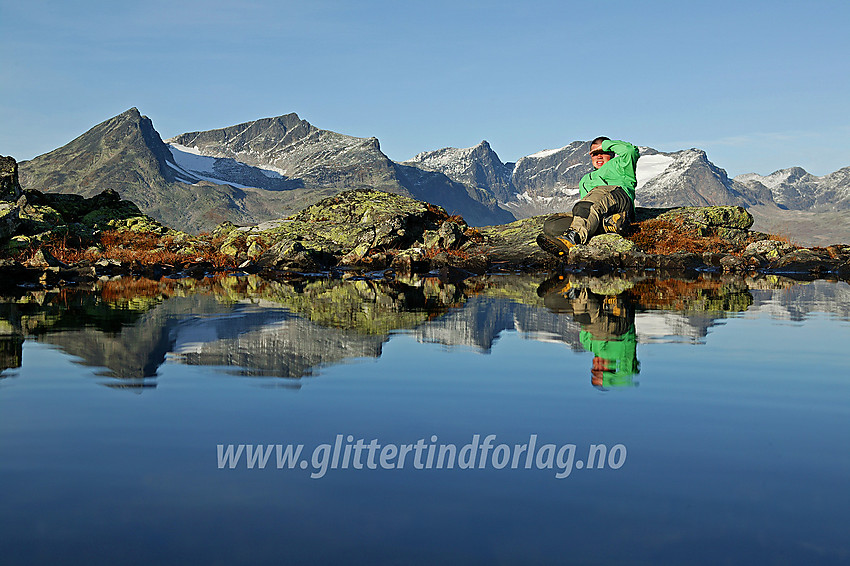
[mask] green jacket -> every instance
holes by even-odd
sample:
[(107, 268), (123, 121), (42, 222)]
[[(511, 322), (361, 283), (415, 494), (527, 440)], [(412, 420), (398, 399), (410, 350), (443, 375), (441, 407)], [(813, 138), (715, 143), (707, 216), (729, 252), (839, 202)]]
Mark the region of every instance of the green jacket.
[(589, 332), (584, 330), (580, 331), (580, 342), (585, 349), (608, 361), (611, 366), (609, 370), (605, 372), (605, 386), (626, 386), (633, 385), (633, 376), (640, 372), (640, 364), (637, 358), (637, 343), (635, 327), (633, 323), (626, 333), (616, 339), (599, 339)]
[(603, 185), (620, 186), (634, 203), (635, 196), (636, 178), (636, 166), (639, 155), (638, 149), (628, 142), (613, 140), (606, 140), (601, 143), (601, 150), (608, 152), (612, 152), (616, 155), (601, 167), (585, 175), (580, 182), (580, 197), (584, 198), (593, 188)]

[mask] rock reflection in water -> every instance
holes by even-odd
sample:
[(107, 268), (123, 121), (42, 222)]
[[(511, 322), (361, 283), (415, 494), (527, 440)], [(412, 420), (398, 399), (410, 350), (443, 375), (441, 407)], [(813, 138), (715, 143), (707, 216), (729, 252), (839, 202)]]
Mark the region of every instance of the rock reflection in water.
[(775, 277), (752, 280), (736, 277), (703, 276), (695, 279), (562, 276), (554, 279), (530, 275), (488, 275), (453, 284), (434, 278), (347, 281), (322, 279), (275, 282), (251, 276), (157, 281), (128, 279), (106, 282), (88, 290), (24, 291), (0, 299), (0, 377), (22, 364), (23, 343), (30, 338), (56, 346), (102, 374), (116, 378), (108, 386), (138, 389), (154, 386), (159, 366), (167, 362), (222, 367), (235, 374), (298, 378), (313, 374), (319, 368), (357, 358), (378, 357), (393, 333), (404, 332), (423, 342), (471, 347), (486, 354), (503, 331), (516, 331), (525, 339), (560, 342), (575, 351), (589, 350), (596, 355), (590, 369), (593, 384), (602, 387), (632, 384), (639, 371), (637, 344), (661, 341), (700, 343), (714, 325), (749, 310), (769, 313), (773, 318), (799, 319), (812, 310), (827, 311), (845, 319), (850, 313), (850, 288), (846, 284), (818, 281), (802, 285)]

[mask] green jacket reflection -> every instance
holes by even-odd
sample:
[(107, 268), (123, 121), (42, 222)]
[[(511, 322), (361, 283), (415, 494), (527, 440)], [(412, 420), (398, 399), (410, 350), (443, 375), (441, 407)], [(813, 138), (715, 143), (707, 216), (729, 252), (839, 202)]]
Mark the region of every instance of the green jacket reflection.
[(639, 363), (637, 359), (637, 349), (636, 330), (633, 323), (628, 330), (618, 338), (606, 337), (602, 339), (596, 338), (590, 331), (582, 330), (579, 337), (582, 347), (608, 362), (608, 369), (603, 372), (603, 387), (633, 386), (633, 376), (639, 373)]

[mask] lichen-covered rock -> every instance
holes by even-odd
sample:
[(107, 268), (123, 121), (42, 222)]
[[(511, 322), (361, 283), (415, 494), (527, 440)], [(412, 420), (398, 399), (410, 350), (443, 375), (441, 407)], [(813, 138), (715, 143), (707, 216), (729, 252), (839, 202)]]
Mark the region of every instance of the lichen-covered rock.
[(4, 241), (13, 236), (17, 231), (21, 223), (20, 221), (19, 214), (20, 210), (16, 205), (9, 203), (0, 203), (0, 242)]
[(462, 226), (456, 222), (451, 221), (447, 221), (442, 223), (436, 231), (426, 231), (423, 236), (424, 244), (425, 248), (433, 248), (446, 250), (457, 249), (465, 242), (464, 230)]
[(792, 247), (789, 243), (783, 242), (767, 239), (769, 240), (760, 240), (752, 243), (746, 246), (744, 253), (749, 255), (756, 254), (760, 255), (770, 260), (775, 260), (785, 253), (791, 251)]
[(720, 261), (720, 265), (724, 272), (733, 272), (742, 271), (746, 266), (746, 262), (741, 258), (736, 256), (728, 255), (723, 257)]
[(30, 258), (25, 264), (30, 267), (37, 267), (41, 268), (56, 267), (67, 268), (68, 266), (59, 260), (51, 253), (46, 249), (43, 248), (36, 251), (32, 258)]
[(142, 215), (122, 218), (119, 213), (115, 217), (108, 220), (105, 223), (102, 221), (110, 215), (106, 214), (93, 224), (94, 227), (98, 227), (115, 229), (121, 231), (125, 230), (140, 233), (146, 233), (162, 235), (168, 234), (175, 237), (180, 236), (185, 238), (187, 235), (183, 232), (169, 229), (150, 217)]
[(738, 206), (709, 206), (705, 207), (682, 207), (669, 210), (657, 216), (658, 220), (676, 221), (697, 226), (730, 228), (741, 230), (747, 230), (754, 224), (754, 217), (745, 209)]
[(457, 245), (462, 241), (464, 224), (461, 220), (440, 231), (441, 226), (450, 218), (442, 208), (406, 197), (373, 190), (357, 189), (326, 198), (289, 218), (244, 228), (222, 226), (216, 229), (215, 234), (225, 236), (219, 251), (232, 256), (244, 253), (250, 256), (251, 236), (261, 236), (263, 250), (256, 259), (265, 266), (295, 266), (306, 265), (328, 268), (339, 263), (346, 265), (370, 264), (379, 254), (394, 253), (422, 243), (423, 236), (428, 232), (439, 233), (442, 240)]
[(420, 240), (426, 230), (436, 228), (448, 218), (448, 214), (441, 208), (403, 196), (367, 189), (358, 189), (327, 198), (303, 210), (292, 217), (293, 222), (308, 224), (315, 233), (347, 250), (351, 250), (359, 244), (368, 243), (371, 247), (404, 248)]
[(627, 253), (633, 250), (636, 245), (631, 241), (626, 239), (618, 234), (609, 233), (596, 235), (588, 241), (587, 246), (589, 249), (596, 250), (600, 253), (607, 254), (620, 253), (618, 254)]
[[(49, 206), (43, 205), (36, 205), (26, 204), (22, 207), (19, 200), (21, 228), (25, 233), (32, 234), (39, 233), (51, 230), (65, 223), (64, 219), (56, 210)], [(20, 200), (24, 200), (23, 196)]]
[(715, 235), (725, 240), (741, 246), (746, 245), (750, 240), (750, 235), (747, 230), (743, 229), (724, 227), (719, 227), (707, 228), (707, 232), (706, 235)]
[(5, 245), (3, 249), (7, 254), (16, 255), (29, 247), (33, 240), (27, 236), (19, 235), (11, 237)]
[(537, 237), (542, 231), (543, 224), (548, 215), (527, 218), (515, 221), (507, 224), (477, 228), (484, 240), (477, 247), (489, 256), (492, 264), (497, 267), (503, 265), (507, 267), (530, 268), (540, 268), (558, 265), (558, 260), (541, 249), (536, 242)]
[(395, 255), (391, 263), (391, 267), (399, 272), (408, 274), (419, 273), (423, 273), (428, 271), (430, 267), (429, 262), (423, 249), (418, 247), (414, 247), (402, 251)]
[(141, 212), (131, 202), (123, 206), (119, 203), (118, 205), (112, 207), (108, 206), (99, 207), (85, 214), (80, 220), (83, 224), (93, 227), (106, 227), (110, 222), (126, 220), (130, 218), (136, 218), (142, 216)]

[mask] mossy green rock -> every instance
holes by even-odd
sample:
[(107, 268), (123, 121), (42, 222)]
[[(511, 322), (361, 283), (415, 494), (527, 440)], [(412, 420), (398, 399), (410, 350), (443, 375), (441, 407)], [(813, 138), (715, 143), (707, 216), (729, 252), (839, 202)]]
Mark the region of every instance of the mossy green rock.
[(32, 241), (30, 237), (26, 236), (14, 236), (5, 243), (4, 250), (7, 253), (15, 255), (23, 251), (31, 245)]
[(542, 231), (543, 224), (548, 215), (543, 215), (523, 219), (507, 224), (477, 228), (480, 233), (484, 238), (484, 242), (477, 247), (497, 262), (537, 267), (547, 265), (556, 265), (558, 260), (541, 249), (536, 242), (537, 237)]
[(772, 260), (778, 259), (782, 255), (792, 250), (792, 246), (787, 243), (774, 240), (761, 240), (750, 244), (745, 249), (745, 254), (758, 254), (763, 256), (767, 259)]
[(131, 219), (138, 219), (134, 222), (124, 224), (128, 227), (137, 222), (144, 217), (135, 204), (127, 201), (123, 201), (110, 206), (102, 206), (87, 213), (81, 218), (81, 222), (87, 226), (104, 228), (112, 222), (117, 221), (125, 221)]
[(53, 207), (42, 205), (26, 205), (21, 208), (19, 214), (23, 229), (29, 233), (43, 232), (54, 228), (65, 223), (62, 217)]
[(738, 206), (708, 206), (706, 207), (687, 207), (675, 208), (662, 213), (657, 216), (658, 220), (677, 221), (699, 227), (701, 226), (715, 228), (720, 227), (741, 230), (748, 230), (753, 224), (755, 218), (745, 209)]
[(597, 235), (590, 239), (586, 247), (601, 254), (628, 253), (634, 249), (635, 245), (632, 241), (626, 239), (621, 235), (613, 233), (606, 233)]
[(119, 216), (111, 219), (103, 226), (121, 231), (125, 230), (140, 233), (148, 233), (160, 235), (171, 234), (186, 234), (167, 228), (157, 221), (147, 216), (142, 215), (123, 218)]
[(0, 203), (0, 241), (4, 241), (14, 235), (20, 225), (19, 210), (14, 204), (8, 203)]

